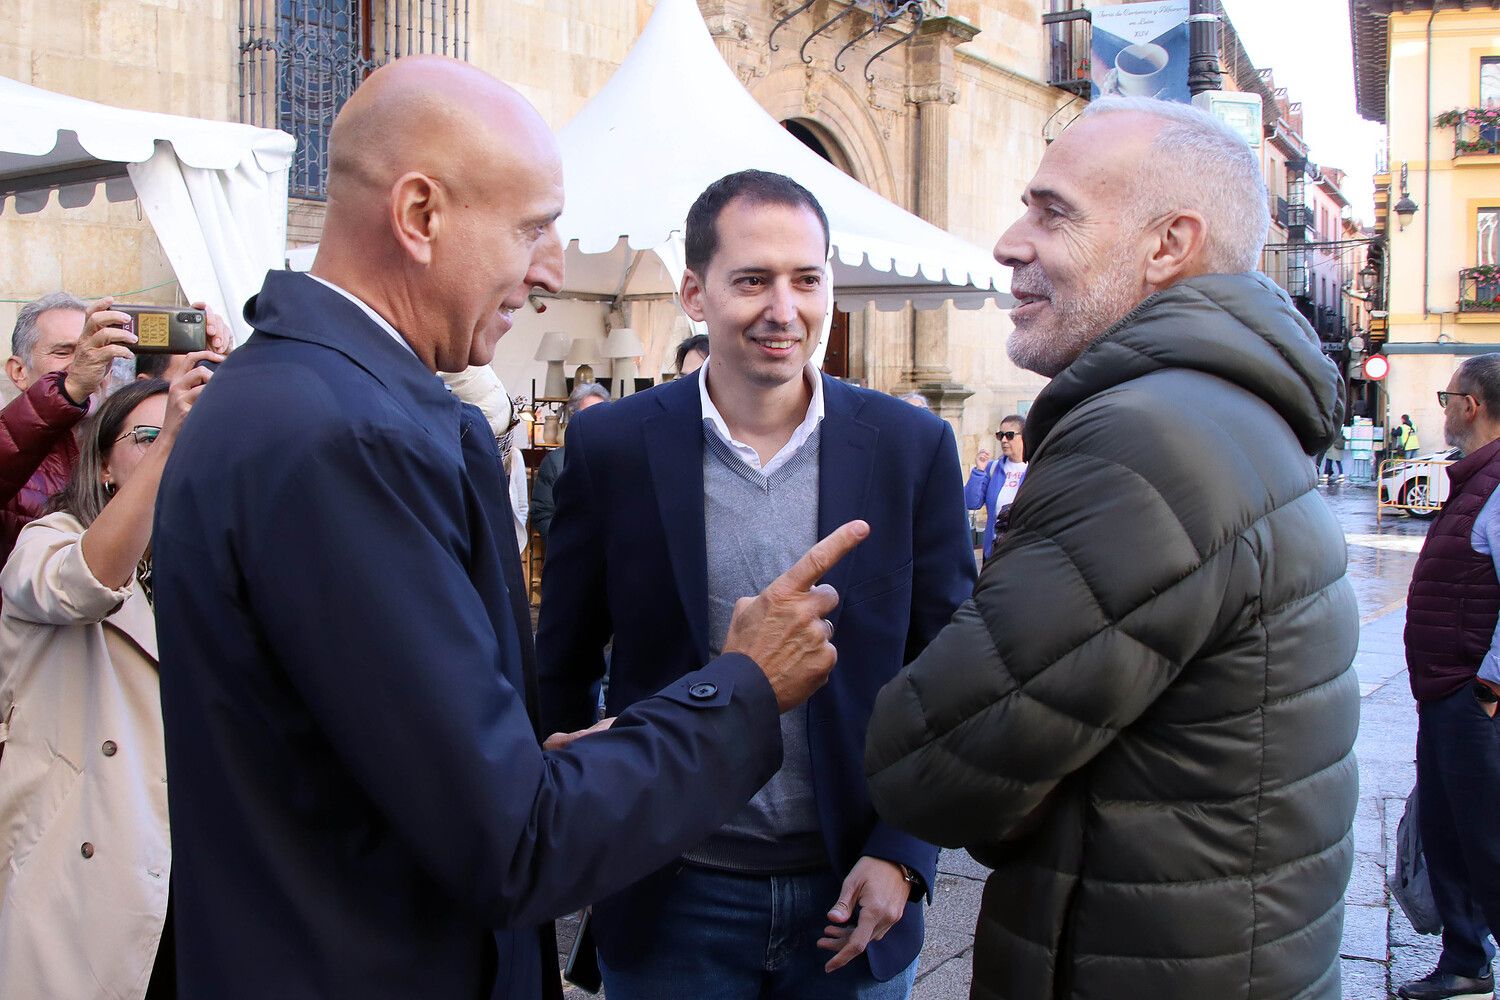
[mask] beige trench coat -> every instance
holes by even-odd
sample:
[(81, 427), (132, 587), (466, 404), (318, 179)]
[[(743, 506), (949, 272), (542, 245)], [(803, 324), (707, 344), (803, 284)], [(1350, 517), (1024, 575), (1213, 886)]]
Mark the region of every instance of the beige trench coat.
[(0, 833), (0, 996), (23, 998), (142, 998), (149, 982), (166, 914), (171, 860), (154, 614), (137, 582), (115, 591), (96, 580), (82, 558), (80, 522), (62, 513), (45, 516), (24, 529), (0, 577)]

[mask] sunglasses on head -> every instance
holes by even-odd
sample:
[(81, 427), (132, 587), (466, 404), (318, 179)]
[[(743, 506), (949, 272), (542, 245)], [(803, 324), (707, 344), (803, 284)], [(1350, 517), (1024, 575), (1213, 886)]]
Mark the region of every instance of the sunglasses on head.
[(136, 444), (149, 444), (155, 441), (161, 432), (161, 428), (157, 426), (145, 425), (138, 425), (116, 438), (114, 442), (119, 442), (129, 438), (133, 439)]
[(1005, 431), (996, 431), (996, 437), (1001, 440), (1009, 441), (1021, 436), (1023, 432), (1011, 430)]

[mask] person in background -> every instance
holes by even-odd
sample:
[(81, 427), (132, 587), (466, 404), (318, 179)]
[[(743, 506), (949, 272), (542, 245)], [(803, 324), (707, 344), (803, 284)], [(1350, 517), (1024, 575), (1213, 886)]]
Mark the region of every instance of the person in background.
[(930, 411), (931, 407), (926, 398), (921, 393), (913, 391), (898, 395), (897, 398), (910, 405), (917, 408)]
[(684, 339), (678, 346), (676, 350), (676, 367), (679, 375), (688, 375), (698, 370), (709, 356), (709, 338), (703, 334), (695, 334)]
[(525, 434), (516, 413), (515, 405), (499, 376), (490, 365), (471, 365), (459, 373), (438, 373), (444, 383), (457, 398), (480, 409), (495, 438), (501, 459), (501, 468), (507, 480), (518, 551), (524, 551), (528, 542), (527, 527), (529, 511), (529, 496), (526, 470), (523, 454)]
[(1321, 482), (1329, 483), (1336, 482), (1340, 483), (1345, 481), (1343, 462), (1345, 452), (1343, 432), (1341, 428), (1323, 455), (1322, 469), (1320, 477)]
[(52, 500), (47, 513), (24, 528), (0, 577), (0, 721), (0, 754), (0, 964), (6, 997), (106, 997), (153, 1000), (175, 996), (172, 922), (168, 905), (172, 857), (168, 826), (166, 773), (151, 573), (152, 516), (161, 473), (185, 418), (213, 373), (189, 368), (170, 385), (160, 380), (135, 381), (110, 396), (82, 426), (79, 456), (68, 486)]
[[(555, 486), (564, 466), (566, 442), (564, 437), (564, 446), (550, 450), (538, 468), (532, 488), (530, 506), (531, 524), (545, 543), (556, 506), (554, 495)], [(563, 427), (567, 426), (576, 414), (595, 405), (611, 401), (608, 391), (598, 383), (585, 383), (574, 387), (563, 409)]]
[(1417, 430), (1409, 414), (1402, 414), (1399, 427), (1400, 435), (1400, 454), (1407, 459), (1414, 458), (1420, 449), (1420, 442)]
[(1500, 458), (1500, 354), (1492, 353), (1465, 359), (1437, 397), (1444, 411), (1445, 443), (1461, 450), (1464, 456), (1447, 468), (1451, 493), (1431, 523), (1412, 574), (1404, 638), (1411, 690), (1417, 702), (1417, 784), (1421, 839), (1437, 911), (1442, 921), (1442, 950), (1434, 971), (1398, 988), (1403, 1000), (1449, 1000), (1461, 997), (1490, 997), (1494, 990), (1492, 934), (1500, 927), (1500, 725), (1495, 718), (1500, 682)]
[(989, 450), (980, 450), (965, 486), (965, 499), (968, 510), (987, 509), (983, 540), (983, 557), (989, 559), (998, 540), (1003, 536), (1010, 509), (1025, 477), (1027, 469), (1023, 434), (1024, 418), (1019, 415), (1011, 415), (1002, 419), (996, 434), (1001, 454), (1001, 458), (993, 459)]
[[(12, 335), (12, 353), (6, 364), (6, 374), (21, 394), (0, 410), (0, 563), (7, 557), (22, 527), (41, 515), (51, 497), (66, 487), (79, 448), (72, 433), (94, 402), (116, 384), (115, 367), (132, 360), (133, 335), (119, 328), (129, 317), (112, 309), (114, 299), (107, 297), (90, 304), (66, 292), (54, 292), (21, 308)], [(222, 354), (232, 343), (221, 318), (208, 311), (209, 348)]]

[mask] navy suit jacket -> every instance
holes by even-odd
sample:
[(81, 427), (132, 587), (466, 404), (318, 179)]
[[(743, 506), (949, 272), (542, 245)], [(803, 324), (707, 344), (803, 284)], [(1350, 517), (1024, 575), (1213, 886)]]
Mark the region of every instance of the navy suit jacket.
[(543, 753), (533, 724), (534, 654), (506, 490), (493, 437), (478, 409), (460, 403), (417, 359), (346, 299), (304, 275), (273, 271), (245, 314), (257, 332), (219, 371), (188, 418), (163, 477), (154, 530), (155, 578), (174, 860), (172, 879), (181, 995), (221, 998), (533, 998), (560, 995), (549, 921), (662, 866), (729, 818), (781, 764), (775, 694), (746, 657), (726, 656), (696, 673), (697, 697), (681, 682), (642, 702), (611, 731), (565, 752)]
[[(821, 428), (818, 537), (857, 517), (870, 522), (872, 534), (824, 579), (839, 591), (842, 603), (832, 615), (839, 660), (828, 684), (809, 700), (808, 721), (816, 803), (830, 864), (842, 878), (864, 854), (905, 864), (934, 884), (937, 848), (880, 822), (870, 803), (863, 768), (866, 727), (877, 691), (926, 646), (973, 591), (975, 569), (954, 435), (946, 422), (905, 402), (823, 376), (826, 413)], [(555, 489), (557, 507), (550, 531), (538, 637), (544, 729), (573, 730), (589, 723), (589, 688), (604, 672), (602, 649), (612, 636), (608, 709), (613, 715), (709, 661), (707, 566), (703, 495), (704, 425), (696, 374), (577, 416), (569, 430), (564, 469)], [(637, 934), (650, 933), (648, 884), (596, 905), (594, 922), (600, 950), (618, 964)], [(876, 977), (887, 980), (915, 960), (923, 939), (922, 905), (913, 902), (900, 922), (866, 952)]]

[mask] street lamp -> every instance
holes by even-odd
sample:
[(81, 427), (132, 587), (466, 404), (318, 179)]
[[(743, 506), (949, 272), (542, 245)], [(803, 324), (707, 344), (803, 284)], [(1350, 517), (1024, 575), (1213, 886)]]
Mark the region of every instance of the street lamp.
[(1367, 263), (1363, 269), (1359, 272), (1360, 287), (1364, 292), (1369, 293), (1373, 291), (1376, 285), (1378, 274), (1372, 263)]
[(1418, 205), (1410, 196), (1408, 188), (1408, 168), (1407, 163), (1403, 162), (1401, 172), (1401, 197), (1393, 208), (1400, 224), (1400, 229), (1404, 231), (1418, 210)]
[(1418, 210), (1418, 204), (1407, 194), (1403, 194), (1402, 198), (1397, 202), (1394, 209), (1399, 221), (1401, 230), (1404, 230), (1411, 221)]

